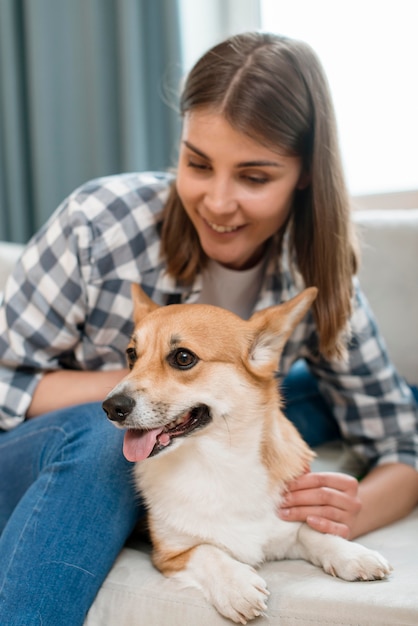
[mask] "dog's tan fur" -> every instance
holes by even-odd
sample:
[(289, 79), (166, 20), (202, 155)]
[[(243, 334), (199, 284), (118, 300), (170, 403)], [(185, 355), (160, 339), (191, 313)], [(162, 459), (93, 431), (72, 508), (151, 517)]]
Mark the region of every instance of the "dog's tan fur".
[(336, 537), (317, 533), (304, 524), (283, 522), (276, 516), (287, 482), (308, 470), (313, 454), (281, 410), (275, 372), (283, 346), (314, 300), (317, 289), (307, 289), (287, 303), (258, 312), (247, 321), (219, 308), (203, 305), (175, 305), (159, 308), (135, 285), (133, 289), (135, 329), (129, 349), (132, 371), (105, 399), (104, 408), (110, 418), (126, 430), (124, 450), (127, 457), (136, 461), (135, 477), (148, 506), (154, 564), (164, 574), (199, 588), (222, 614), (237, 622), (246, 623), (266, 610), (267, 591), (265, 582), (253, 568), (268, 559), (303, 558), (346, 580), (384, 578), (391, 568), (378, 553)]

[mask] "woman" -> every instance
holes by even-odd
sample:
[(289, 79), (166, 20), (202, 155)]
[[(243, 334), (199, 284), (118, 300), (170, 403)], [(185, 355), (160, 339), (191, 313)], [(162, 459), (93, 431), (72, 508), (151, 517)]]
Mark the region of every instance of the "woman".
[(30, 243), (7, 286), (0, 315), (1, 405), (0, 463), (1, 523), (0, 624), (82, 624), (93, 599), (142, 510), (132, 491), (129, 463), (122, 456), (122, 435), (106, 421), (99, 403), (125, 373), (124, 353), (131, 329), (130, 282), (137, 281), (158, 304), (201, 301), (221, 305), (247, 317), (255, 310), (288, 299), (306, 285), (316, 285), (320, 292), (311, 316), (300, 325), (285, 348), (280, 368), (288, 413), (312, 445), (339, 433), (363, 463), (365, 476), (360, 483), (346, 474), (306, 474), (290, 486), (286, 505), (278, 514), (286, 520), (305, 520), (320, 531), (354, 537), (405, 516), (418, 503), (417, 410), (410, 390), (393, 369), (356, 278), (357, 254), (337, 142), (333, 111), (323, 71), (311, 49), (302, 43), (267, 34), (245, 34), (229, 39), (205, 54), (190, 72), (180, 102), (184, 120), (176, 177), (162, 173), (128, 174), (93, 181), (73, 192)]

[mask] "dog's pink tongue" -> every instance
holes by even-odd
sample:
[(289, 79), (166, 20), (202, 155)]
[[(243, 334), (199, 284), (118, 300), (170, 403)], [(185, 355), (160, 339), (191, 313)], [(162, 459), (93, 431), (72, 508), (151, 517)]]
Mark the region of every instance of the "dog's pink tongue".
[(158, 428), (149, 431), (127, 430), (124, 436), (123, 453), (127, 460), (134, 462), (143, 460), (149, 456), (153, 449), (158, 437), (164, 428)]

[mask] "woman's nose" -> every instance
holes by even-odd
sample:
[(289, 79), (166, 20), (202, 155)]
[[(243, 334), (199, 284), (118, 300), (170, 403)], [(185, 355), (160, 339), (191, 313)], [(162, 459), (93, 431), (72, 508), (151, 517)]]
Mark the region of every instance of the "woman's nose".
[(211, 213), (216, 214), (230, 213), (235, 211), (238, 205), (233, 183), (227, 180), (216, 180), (212, 179), (208, 184), (204, 198), (205, 206)]

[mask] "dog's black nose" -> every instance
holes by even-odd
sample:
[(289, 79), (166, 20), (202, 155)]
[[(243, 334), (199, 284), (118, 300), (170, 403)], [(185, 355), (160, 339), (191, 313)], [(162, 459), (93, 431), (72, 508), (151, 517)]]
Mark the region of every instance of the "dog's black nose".
[(129, 396), (122, 394), (118, 394), (108, 398), (102, 403), (102, 407), (106, 414), (108, 418), (112, 421), (119, 422), (123, 422), (131, 412), (135, 405), (135, 401)]

